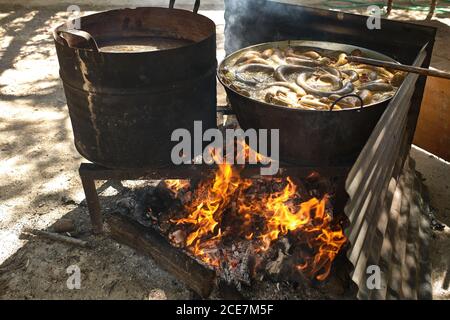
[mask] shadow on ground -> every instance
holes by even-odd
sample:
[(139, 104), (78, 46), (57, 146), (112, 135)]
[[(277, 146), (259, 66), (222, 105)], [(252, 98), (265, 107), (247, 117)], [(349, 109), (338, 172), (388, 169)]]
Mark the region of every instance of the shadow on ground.
[[(92, 247), (86, 248), (33, 236), (27, 236), (27, 242), (0, 266), (0, 299), (6, 299), (120, 299), (156, 299), (160, 298), (177, 299), (186, 299), (190, 297), (190, 293), (186, 287), (160, 268), (149, 258), (137, 254), (132, 250), (115, 242), (104, 235), (94, 236), (90, 230), (91, 226), (88, 217), (86, 205), (84, 201), (77, 205), (69, 202), (64, 205), (68, 212), (61, 217), (71, 219), (76, 222), (76, 231), (72, 234), (80, 239), (88, 241)], [(116, 183), (105, 182), (98, 189), (99, 193), (106, 192), (113, 192), (118, 194), (108, 196), (104, 195), (100, 197), (101, 204), (104, 211), (114, 209), (116, 201), (129, 193), (129, 189)], [(69, 277), (65, 269), (74, 264), (81, 269), (81, 288), (77, 290), (68, 290), (66, 282)], [(48, 226), (47, 230), (52, 231), (52, 226)]]

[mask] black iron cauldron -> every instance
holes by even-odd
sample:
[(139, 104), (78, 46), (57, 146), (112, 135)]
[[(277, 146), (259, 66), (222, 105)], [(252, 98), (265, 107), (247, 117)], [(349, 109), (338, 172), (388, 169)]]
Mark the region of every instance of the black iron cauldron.
[(82, 156), (91, 161), (110, 168), (140, 168), (171, 165), (171, 149), (177, 142), (171, 140), (171, 133), (178, 128), (184, 128), (193, 133), (194, 120), (202, 121), (203, 131), (216, 126), (216, 45), (215, 24), (209, 19), (196, 13), (197, 6), (193, 12), (170, 8), (142, 7), (144, 8), (112, 10), (82, 17), (79, 29), (68, 29), (66, 24), (55, 28), (54, 37), (60, 68), (60, 75), (62, 79), (72, 124), (76, 147)]
[(355, 161), (368, 139), (378, 121), (388, 105), (389, 99), (361, 107), (330, 111), (308, 110), (296, 109), (267, 103), (253, 99), (234, 90), (227, 82), (222, 79), (222, 69), (245, 51), (252, 50), (261, 51), (268, 48), (279, 48), (283, 49), (289, 46), (299, 47), (304, 46), (345, 52), (349, 53), (356, 49), (360, 50), (365, 57), (396, 62), (392, 58), (374, 51), (346, 44), (318, 41), (291, 40), (259, 44), (239, 50), (226, 57), (219, 65), (218, 74), (219, 81), (224, 85), (229, 101), (241, 127), (245, 129), (279, 129), (279, 157), (281, 161), (304, 166), (333, 166), (346, 165)]

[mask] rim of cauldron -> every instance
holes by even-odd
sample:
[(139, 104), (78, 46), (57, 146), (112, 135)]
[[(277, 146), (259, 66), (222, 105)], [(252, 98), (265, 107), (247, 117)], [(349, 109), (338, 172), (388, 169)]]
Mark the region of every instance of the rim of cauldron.
[[(190, 11), (190, 10), (174, 8), (156, 7), (136, 7), (134, 8), (122, 8), (102, 11), (67, 20), (67, 22), (59, 25), (53, 29), (53, 38), (55, 42), (62, 46), (70, 48), (74, 50), (88, 51), (100, 54), (110, 55), (122, 55), (124, 54), (129, 55), (152, 54), (157, 54), (163, 52), (174, 51), (187, 48), (192, 47), (207, 41), (212, 37), (216, 35), (216, 27), (215, 23), (211, 19), (204, 15)], [(170, 10), (173, 12), (179, 12), (188, 13), (197, 18), (203, 19), (212, 27), (212, 31), (209, 35), (197, 42), (194, 42), (180, 46), (179, 47), (162, 49), (145, 51), (129, 51), (125, 52), (119, 51), (100, 51), (102, 50), (95, 51), (89, 48), (82, 48), (70, 47), (63, 42), (63, 38), (57, 32), (66, 30), (65, 27), (68, 23), (73, 23), (77, 19), (81, 19), (94, 16), (103, 14), (107, 12), (113, 12), (126, 11), (141, 10), (143, 9), (153, 9), (165, 11)], [(78, 30), (84, 31), (82, 28)]]
[(286, 40), (282, 41), (279, 41), (260, 43), (240, 49), (226, 56), (220, 63), (217, 69), (217, 77), (220, 83), (228, 90), (229, 90), (243, 98), (247, 99), (265, 106), (279, 108), (283, 110), (288, 110), (292, 112), (307, 112), (312, 113), (323, 112), (328, 113), (357, 111), (370, 107), (375, 107), (391, 100), (397, 95), (403, 83), (398, 88), (392, 97), (360, 107), (347, 108), (338, 110), (308, 110), (272, 104), (249, 97), (233, 89), (222, 80), (221, 75), (221, 71), (225, 64), (229, 62), (235, 56), (245, 51), (266, 46), (271, 48), (275, 47), (279, 48), (285, 46), (297, 46), (301, 47), (301, 43), (305, 47), (311, 47), (315, 45), (317, 48), (329, 50), (330, 49), (317, 47), (317, 44), (326, 44), (330, 45), (344, 46), (350, 49), (359, 49), (365, 52), (374, 54), (379, 57), (382, 57), (391, 62), (400, 63), (396, 60), (386, 55), (376, 51), (361, 47), (342, 43), (335, 42), (308, 40)]

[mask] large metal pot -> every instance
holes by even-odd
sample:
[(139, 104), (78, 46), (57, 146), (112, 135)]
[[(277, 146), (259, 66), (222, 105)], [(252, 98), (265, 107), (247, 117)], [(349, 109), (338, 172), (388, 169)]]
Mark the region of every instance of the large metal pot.
[(220, 70), (245, 51), (250, 50), (262, 50), (275, 47), (284, 48), (288, 46), (302, 46), (349, 52), (359, 48), (366, 57), (389, 61), (396, 61), (385, 55), (366, 49), (350, 45), (335, 43), (315, 41), (298, 41), (288, 41), (264, 43), (245, 48), (235, 52), (224, 59), (219, 66), (218, 78), (225, 87), (230, 104), (237, 117), (240, 126), (244, 129), (279, 129), (280, 137), (279, 145), (280, 151), (280, 160), (298, 165), (309, 166), (323, 166), (346, 165), (355, 160), (367, 141), (372, 131), (389, 103), (390, 99), (375, 104), (367, 105), (362, 108), (352, 108), (340, 110), (326, 111), (304, 110), (270, 104), (252, 99), (234, 90), (222, 80)]
[(171, 149), (177, 142), (171, 142), (171, 133), (178, 128), (186, 128), (192, 133), (195, 119), (203, 122), (203, 130), (216, 127), (216, 47), (215, 24), (209, 19), (194, 12), (169, 8), (143, 7), (144, 8), (112, 10), (82, 17), (79, 30), (69, 29), (64, 24), (55, 29), (54, 37), (60, 69), (74, 134), (76, 149), (88, 160), (112, 168), (141, 168), (167, 165), (171, 163)]

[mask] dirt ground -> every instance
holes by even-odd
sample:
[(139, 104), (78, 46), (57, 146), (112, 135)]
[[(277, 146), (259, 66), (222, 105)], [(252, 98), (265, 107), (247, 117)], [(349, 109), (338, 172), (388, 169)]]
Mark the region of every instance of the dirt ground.
[[(64, 7), (47, 7), (25, 8), (8, 5), (0, 5), (0, 128), (0, 299), (186, 299), (191, 297), (190, 291), (181, 283), (157, 266), (151, 259), (141, 256), (105, 237), (91, 235), (88, 214), (77, 170), (83, 160), (73, 146), (72, 132), (64, 95), (58, 73), (58, 64), (50, 31), (68, 17)], [(430, 189), (432, 204), (439, 209), (438, 218), (450, 226), (450, 201), (448, 186), (450, 174), (449, 164), (430, 157), (418, 149), (413, 153)], [(450, 263), (450, 232), (447, 226), (444, 231), (436, 232), (433, 244), (433, 284), (436, 298), (450, 298), (448, 267)], [(93, 247), (89, 249), (76, 247), (35, 237), (24, 239), (19, 236), (24, 228), (46, 229), (64, 216), (76, 220), (76, 236), (92, 243)], [(450, 15), (439, 14), (430, 24), (440, 27), (432, 65), (450, 71), (450, 52), (447, 47), (450, 40)], [(101, 197), (102, 205), (105, 210), (113, 209), (117, 200), (129, 192), (132, 183), (121, 185), (111, 182), (99, 182), (98, 187)], [(223, 13), (219, 6), (210, 8), (202, 13), (214, 19), (218, 26), (218, 60), (223, 56)], [(66, 269), (72, 265), (77, 265), (81, 272), (81, 289), (69, 290), (66, 285), (67, 276)], [(423, 19), (426, 14), (413, 17), (407, 12), (395, 10), (391, 17), (401, 19)], [(85, 14), (107, 8), (83, 8)]]

